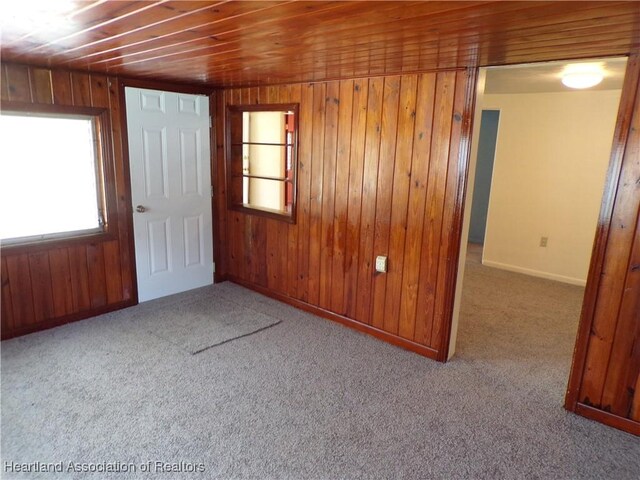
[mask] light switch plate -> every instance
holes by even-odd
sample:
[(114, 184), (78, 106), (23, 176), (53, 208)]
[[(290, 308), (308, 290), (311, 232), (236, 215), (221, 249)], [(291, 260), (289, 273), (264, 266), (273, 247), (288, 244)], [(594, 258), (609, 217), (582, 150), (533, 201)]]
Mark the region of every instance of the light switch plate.
[(385, 256), (377, 256), (376, 259), (375, 266), (376, 272), (384, 273), (387, 272), (387, 257)]

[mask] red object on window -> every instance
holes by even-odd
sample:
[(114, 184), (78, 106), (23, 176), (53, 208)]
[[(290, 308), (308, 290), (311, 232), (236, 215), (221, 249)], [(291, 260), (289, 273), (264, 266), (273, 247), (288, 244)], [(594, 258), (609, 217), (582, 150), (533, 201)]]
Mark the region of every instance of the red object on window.
[(285, 178), (287, 179), (285, 193), (285, 206), (289, 209), (293, 206), (293, 143), (295, 132), (294, 114), (285, 114), (285, 134), (286, 144)]

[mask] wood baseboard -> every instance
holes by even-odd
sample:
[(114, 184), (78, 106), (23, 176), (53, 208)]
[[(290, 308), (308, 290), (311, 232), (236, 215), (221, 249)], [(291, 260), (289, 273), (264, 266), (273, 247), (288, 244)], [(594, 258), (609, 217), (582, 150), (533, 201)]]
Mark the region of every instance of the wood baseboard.
[(327, 319), (341, 324), (347, 327), (372, 336), (378, 339), (429, 358), (441, 361), (438, 357), (438, 351), (434, 349), (400, 337), (344, 316), (307, 303), (297, 299), (281, 294), (231, 275), (227, 275), (226, 279), (232, 282), (292, 306)]
[(222, 273), (214, 272), (214, 284), (216, 283), (220, 283), (228, 280), (227, 275)]
[(640, 437), (640, 423), (633, 420), (612, 414), (581, 403), (576, 403), (575, 413), (591, 420), (597, 421), (604, 424)]
[(22, 326), (8, 331), (2, 331), (1, 336), (1, 340), (6, 340), (32, 333), (57, 327), (66, 324), (96, 316), (113, 311), (136, 305), (137, 301), (134, 299), (120, 302), (89, 310), (74, 313), (60, 317), (50, 319), (34, 324)]

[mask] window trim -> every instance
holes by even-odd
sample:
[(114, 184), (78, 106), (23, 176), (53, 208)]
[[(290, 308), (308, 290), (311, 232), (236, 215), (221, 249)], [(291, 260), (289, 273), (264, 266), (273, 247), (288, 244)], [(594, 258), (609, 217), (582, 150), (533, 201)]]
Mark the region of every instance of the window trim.
[[(299, 128), (299, 103), (289, 103), (277, 104), (255, 104), (227, 105), (225, 113), (225, 160), (226, 176), (225, 174), (227, 209), (237, 211), (250, 215), (254, 215), (294, 224), (296, 223), (297, 203)], [(275, 111), (294, 111), (294, 132), (292, 144), (292, 173), (293, 177), (292, 186), (292, 202), (290, 214), (285, 213), (234, 202), (232, 191), (232, 168), (231, 113), (256, 112), (273, 112)]]
[(102, 226), (98, 232), (95, 229), (56, 233), (42, 235), (15, 238), (1, 241), (2, 250), (13, 254), (68, 247), (73, 245), (107, 241), (117, 239), (118, 233), (118, 217), (115, 187), (115, 175), (113, 157), (109, 109), (105, 108), (78, 106), (68, 106), (48, 104), (36, 104), (20, 102), (2, 101), (0, 107), (3, 112), (9, 112), (27, 116), (74, 117), (92, 117), (94, 128), (94, 140), (96, 144), (96, 171), (98, 203), (103, 222)]

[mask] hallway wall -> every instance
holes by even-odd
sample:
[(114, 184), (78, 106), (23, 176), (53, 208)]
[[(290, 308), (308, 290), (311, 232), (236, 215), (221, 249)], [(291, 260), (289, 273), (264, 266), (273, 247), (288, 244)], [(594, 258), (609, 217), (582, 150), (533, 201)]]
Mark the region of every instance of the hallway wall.
[[(605, 90), (523, 94), (484, 94), (483, 105), (500, 109), (501, 113), (487, 223), (483, 261), (486, 265), (580, 285), (585, 285), (610, 153), (621, 90)], [(548, 237), (547, 247), (540, 246), (541, 237)]]

